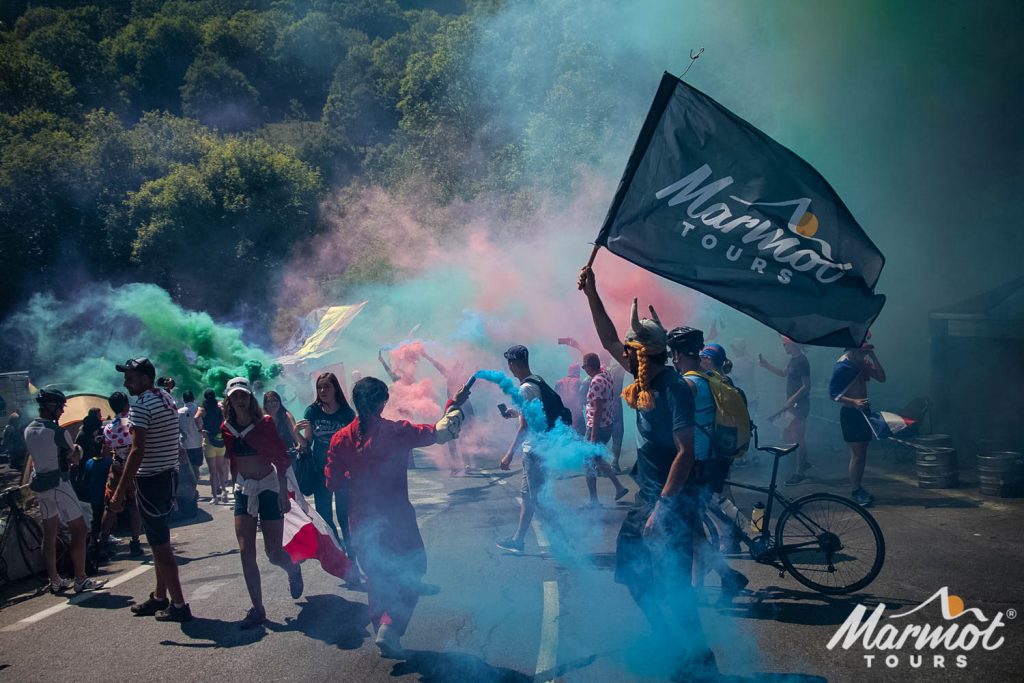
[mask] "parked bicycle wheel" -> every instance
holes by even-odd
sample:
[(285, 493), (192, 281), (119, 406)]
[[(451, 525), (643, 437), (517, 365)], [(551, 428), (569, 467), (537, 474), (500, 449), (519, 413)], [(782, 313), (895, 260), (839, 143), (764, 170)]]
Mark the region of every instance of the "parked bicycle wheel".
[(711, 515), (706, 512), (702, 515), (703, 528), (708, 542), (715, 552), (718, 552), (720, 545), (720, 537), (718, 529), (711, 516)]
[(22, 515), (17, 523), (16, 530), (20, 553), (25, 566), (31, 570), (34, 565), (43, 545), (43, 530), (38, 521), (27, 515)]
[(865, 509), (848, 499), (833, 494), (817, 493), (800, 498), (783, 512), (776, 529), (776, 544), (780, 560), (792, 576), (803, 585), (825, 594), (843, 594), (855, 592), (869, 585), (878, 575), (884, 562), (885, 546), (881, 529), (875, 520)]

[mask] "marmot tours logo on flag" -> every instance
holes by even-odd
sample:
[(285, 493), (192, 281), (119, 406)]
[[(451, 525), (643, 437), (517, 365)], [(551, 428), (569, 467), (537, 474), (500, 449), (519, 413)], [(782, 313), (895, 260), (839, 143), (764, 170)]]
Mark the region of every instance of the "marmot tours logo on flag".
[[(832, 245), (816, 236), (819, 230), (819, 218), (810, 210), (811, 200), (806, 197), (781, 201), (752, 201), (733, 195), (715, 197), (735, 182), (730, 175), (708, 183), (713, 173), (710, 165), (704, 165), (654, 194), (660, 200), (670, 196), (668, 206), (684, 205), (688, 217), (731, 239), (724, 257), (735, 263), (744, 257), (745, 245), (752, 245), (751, 251), (754, 255), (750, 263), (750, 269), (763, 274), (768, 264), (762, 256), (766, 256), (783, 266), (776, 276), (781, 284), (790, 283), (794, 271), (805, 272), (813, 271), (816, 279), (823, 284), (833, 284), (854, 267), (849, 263), (839, 262), (834, 258)], [(709, 250), (719, 247), (719, 237), (708, 231), (701, 239), (702, 246)], [(681, 237), (687, 237), (697, 226), (684, 219)], [(786, 229), (775, 226), (769, 215), (781, 216)], [(717, 198), (717, 203), (708, 203)]]
[[(826, 646), (830, 651), (839, 646), (846, 651), (859, 644), (866, 652), (864, 657), (867, 668), (882, 667), (893, 669), (904, 667), (915, 668), (968, 668), (968, 653), (979, 650), (994, 651), (1001, 647), (1006, 639), (999, 632), (1005, 626), (1004, 619), (1015, 619), (1016, 611), (1012, 609), (996, 613), (994, 617), (988, 617), (978, 608), (966, 607), (963, 599), (955, 595), (950, 595), (948, 587), (943, 587), (916, 608), (897, 614), (885, 615), (885, 603), (877, 605), (869, 615), (865, 605), (858, 605), (840, 627)], [(935, 610), (941, 619), (940, 623), (935, 622)], [(883, 617), (887, 620), (896, 620), (897, 624), (883, 622)], [(928, 611), (924, 608), (939, 603)], [(914, 619), (906, 619), (916, 614)]]

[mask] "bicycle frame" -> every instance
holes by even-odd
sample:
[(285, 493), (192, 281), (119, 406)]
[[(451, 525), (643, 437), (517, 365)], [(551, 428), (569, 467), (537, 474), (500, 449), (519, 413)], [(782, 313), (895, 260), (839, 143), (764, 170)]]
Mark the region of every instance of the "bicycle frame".
[[(757, 492), (766, 495), (767, 499), (763, 516), (761, 520), (760, 531), (755, 537), (751, 537), (740, 527), (740, 539), (745, 542), (750, 550), (751, 556), (759, 563), (770, 564), (782, 570), (781, 564), (776, 560), (776, 551), (770, 530), (773, 509), (776, 498), (784, 510), (792, 506), (794, 501), (777, 492), (777, 479), (779, 462), (783, 456), (773, 455), (772, 475), (768, 486), (761, 486), (726, 480), (725, 484), (729, 486)], [(771, 454), (768, 450), (760, 449), (757, 430), (753, 431), (754, 446), (755, 450)], [(711, 513), (726, 521), (720, 510), (716, 507), (710, 507)]]
[(776, 499), (784, 510), (792, 505), (794, 501), (777, 492), (776, 480), (780, 456), (774, 458), (771, 482), (768, 486), (761, 486), (726, 480), (725, 484), (736, 488), (753, 491), (766, 495), (767, 499), (764, 512), (760, 526), (760, 532), (753, 538), (740, 528), (741, 537), (751, 549), (751, 553), (757, 561), (768, 561), (777, 567), (774, 557), (763, 557), (766, 553), (770, 553), (774, 549), (771, 532), (770, 532), (773, 509)]

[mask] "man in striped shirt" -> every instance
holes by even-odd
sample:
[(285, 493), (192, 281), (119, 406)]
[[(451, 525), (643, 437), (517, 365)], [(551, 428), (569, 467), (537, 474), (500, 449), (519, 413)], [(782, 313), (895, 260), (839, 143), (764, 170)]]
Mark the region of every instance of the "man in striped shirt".
[(149, 358), (137, 358), (116, 366), (118, 371), (124, 373), (124, 386), (136, 400), (130, 408), (128, 420), (132, 436), (132, 443), (119, 484), (109, 504), (112, 511), (118, 512), (123, 508), (128, 482), (134, 478), (137, 502), (156, 569), (156, 589), (147, 600), (130, 608), (135, 616), (154, 616), (159, 621), (186, 622), (192, 618), (190, 609), (184, 598), (170, 540), (169, 517), (174, 502), (178, 468), (179, 422), (175, 402), (167, 392), (154, 386), (156, 371)]

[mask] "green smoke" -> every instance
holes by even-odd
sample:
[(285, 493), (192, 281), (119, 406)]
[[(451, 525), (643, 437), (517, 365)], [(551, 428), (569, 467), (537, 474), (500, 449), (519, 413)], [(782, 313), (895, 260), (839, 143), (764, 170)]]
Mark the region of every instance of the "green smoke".
[(21, 363), (30, 369), (37, 384), (56, 384), (74, 392), (108, 393), (122, 384), (122, 379), (114, 366), (129, 358), (149, 357), (155, 365), (159, 376), (173, 376), (179, 388), (198, 392), (211, 387), (220, 393), (231, 376), (244, 376), (253, 381), (274, 378), (281, 370), (264, 350), (243, 340), (242, 330), (235, 326), (216, 323), (207, 313), (187, 310), (173, 302), (168, 292), (154, 285), (135, 283), (116, 287), (104, 284), (85, 288), (69, 300), (60, 300), (49, 294), (37, 294), (0, 328), (5, 340), (16, 340), (22, 351)]

